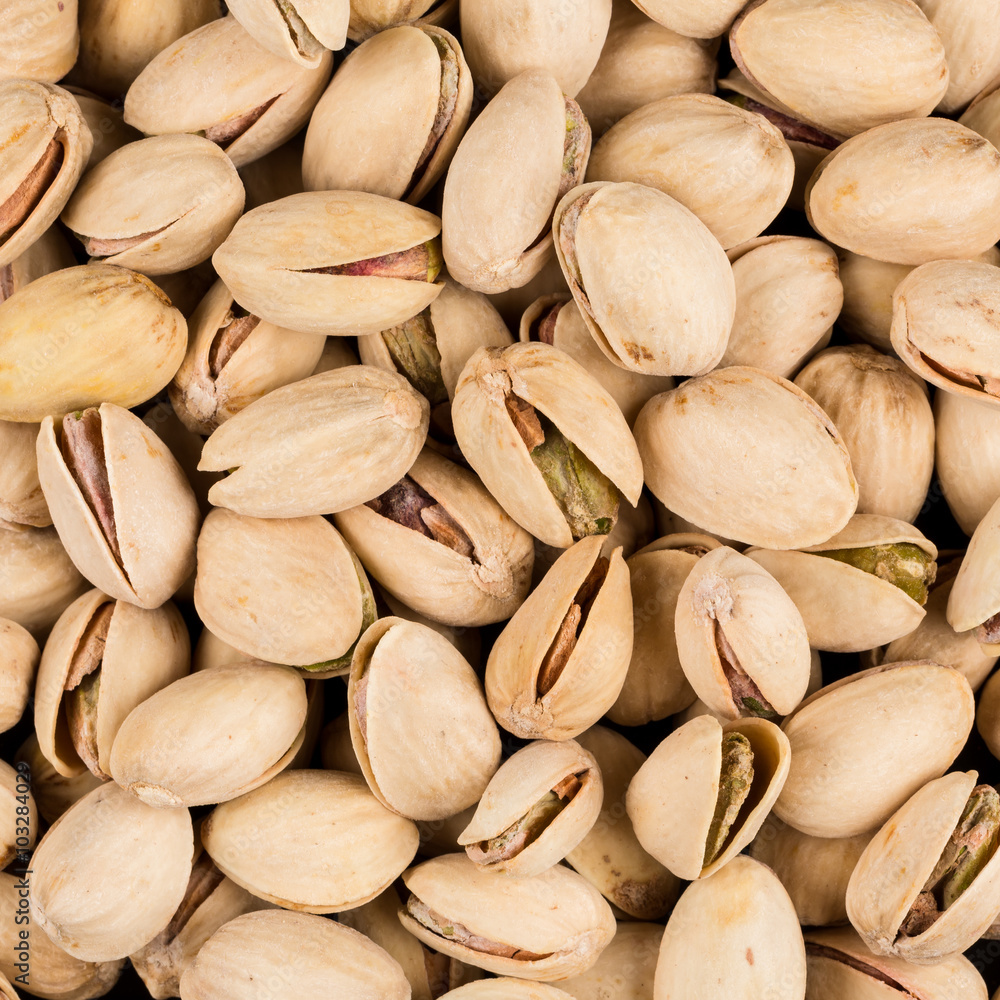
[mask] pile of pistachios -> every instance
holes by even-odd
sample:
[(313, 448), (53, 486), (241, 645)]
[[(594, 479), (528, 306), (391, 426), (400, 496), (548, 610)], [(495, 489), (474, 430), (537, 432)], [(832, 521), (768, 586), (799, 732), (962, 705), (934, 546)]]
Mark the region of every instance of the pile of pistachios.
[(1000, 994), (1000, 459), (1000, 3), (990, 0), (6, 0), (0, 6), (0, 998), (213, 1000), (987, 1000)]

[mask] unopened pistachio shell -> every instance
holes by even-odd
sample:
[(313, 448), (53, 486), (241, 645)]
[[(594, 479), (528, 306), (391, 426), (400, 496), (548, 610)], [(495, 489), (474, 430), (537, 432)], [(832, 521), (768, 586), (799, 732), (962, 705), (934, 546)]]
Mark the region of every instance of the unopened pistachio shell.
[[(71, 69), (77, 57), (79, 41), (77, 0), (11, 0), (0, 9), (0, 36), (3, 40), (0, 50), (0, 76), (52, 82), (59, 80)], [(38, 21), (46, 30), (38, 31)]]
[(351, 7), (349, 0), (297, 0), (280, 6), (268, 0), (234, 0), (228, 9), (247, 31), (264, 47), (281, 58), (312, 68), (318, 66), (325, 49), (338, 50), (345, 46)]
[(20, 719), (28, 702), (40, 656), (38, 644), (26, 629), (15, 622), (5, 618), (0, 618), (0, 660), (5, 665), (0, 677), (0, 732), (5, 732), (13, 727)]

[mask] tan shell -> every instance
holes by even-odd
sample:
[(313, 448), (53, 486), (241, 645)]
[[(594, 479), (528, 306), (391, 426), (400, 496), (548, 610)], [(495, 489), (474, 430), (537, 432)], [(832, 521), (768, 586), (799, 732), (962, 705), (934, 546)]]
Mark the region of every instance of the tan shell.
[[(221, 666), (189, 675), (160, 690), (134, 709), (120, 726), (111, 750), (110, 771), (116, 782), (150, 805), (162, 807), (216, 803), (231, 799), (263, 784), (283, 769), (298, 749), (306, 716), (305, 682), (292, 670), (282, 666), (244, 663)], [(173, 734), (169, 742), (162, 739), (164, 731)]]
[[(375, 498), (400, 479), (416, 459), (427, 433), (430, 406), (401, 376), (366, 366), (349, 366), (310, 377), (266, 394), (217, 429), (206, 442), (198, 469), (232, 472), (209, 490), (209, 502), (253, 517), (297, 517), (338, 512)], [(272, 488), (275, 481), (283, 483), (280, 493)]]
[(531, 958), (506, 957), (481, 951), (439, 935), (412, 917), (408, 906), (399, 913), (403, 926), (430, 947), (499, 975), (512, 974), (518, 978), (558, 982), (591, 968), (616, 931), (612, 911), (599, 892), (578, 874), (558, 865), (530, 878), (506, 879), (480, 870), (463, 854), (447, 855), (427, 861), (404, 873), (403, 880), (414, 897), (451, 924), (459, 924), (474, 935), (529, 953)]
[(38, 479), (35, 443), (38, 433), (38, 424), (0, 421), (0, 451), (4, 456), (4, 463), (0, 470), (0, 529), (19, 530), (25, 526), (44, 527), (52, 523)]
[(744, 1000), (766, 996), (781, 1000), (798, 1000), (805, 994), (806, 960), (802, 936), (792, 902), (775, 875), (763, 865), (748, 857), (737, 857), (710, 877), (690, 884), (673, 910), (663, 936), (655, 973), (654, 1000), (665, 1000), (677, 996), (715, 996)]
[(271, 0), (235, 0), (226, 7), (254, 39), (275, 55), (303, 66), (312, 68), (319, 65), (325, 49), (337, 51), (343, 48), (347, 40), (347, 32), (352, 6), (349, 0), (301, 0), (281, 6)]
[(450, 991), (442, 996), (448, 1000), (566, 1000), (571, 996), (576, 1000), (577, 994), (571, 995), (560, 989), (543, 983), (535, 983), (520, 979), (500, 977), (472, 983)]
[(976, 719), (976, 729), (995, 758), (1000, 759), (1000, 679), (1000, 673), (994, 673), (984, 685), (981, 694)]
[[(58, 7), (59, 0), (10, 0), (0, 8), (0, 38), (4, 39), (0, 51), (0, 77), (18, 77), (49, 82), (59, 80), (72, 68), (77, 56), (79, 41), (77, 0), (62, 0), (64, 6)], [(45, 31), (35, 30), (34, 18), (44, 19)]]
[(0, 679), (0, 733), (6, 732), (15, 726), (24, 712), (33, 686), (40, 655), (38, 644), (28, 631), (15, 622), (4, 618), (0, 618), (0, 661), (4, 666)]
[(0, 303), (36, 279), (57, 270), (75, 265), (76, 261), (68, 241), (58, 226), (53, 225), (42, 234), (14, 260), (0, 268)]
[(918, 0), (918, 4), (940, 37), (944, 46), (949, 73), (948, 90), (936, 108), (942, 114), (950, 114), (961, 110), (986, 87), (994, 83), (1000, 74), (1000, 13), (990, 0)]
[(351, 41), (362, 41), (379, 32), (399, 24), (411, 22), (420, 19), (421, 23), (439, 23), (436, 18), (440, 7), (448, 5), (429, 0), (352, 0), (348, 36)]
[(364, 935), (326, 919), (309, 914), (267, 910), (242, 915), (222, 926), (203, 946), (180, 980), (181, 1000), (242, 1000), (265, 985), (271, 1000), (327, 1000), (332, 996), (376, 996), (384, 1000), (407, 1000), (411, 992), (399, 964)]
[(996, 146), (996, 140), (1000, 142), (1000, 131), (998, 131), (998, 110), (1000, 99), (1000, 78), (994, 78), (976, 97), (958, 120), (959, 122), (985, 138)]
[(60, 775), (42, 753), (36, 736), (33, 732), (18, 749), (16, 759), (19, 763), (23, 761), (30, 770), (32, 791), (39, 813), (47, 824), (52, 824), (72, 805), (90, 791), (101, 785), (102, 781), (86, 769), (76, 776), (69, 778)]
[(478, 801), (500, 763), (501, 741), (473, 668), (444, 637), (427, 627), (386, 616), (367, 629), (359, 641), (351, 667), (348, 697), (352, 745), (372, 793), (384, 806), (412, 819), (435, 820), (450, 817)]
[(113, 783), (107, 783), (89, 793), (62, 816), (43, 837), (32, 858), (30, 912), (32, 921), (70, 955), (91, 962), (106, 962), (129, 954), (146, 944), (165, 927), (184, 896), (193, 858), (193, 834), (190, 814), (183, 808), (153, 809)]
[[(113, 152), (125, 145), (142, 138), (142, 133), (126, 124), (120, 107), (107, 100), (79, 87), (67, 85), (65, 89), (74, 96), (92, 136), (94, 145), (87, 163), (87, 168), (94, 167)], [(61, 266), (69, 266), (76, 261), (72, 260)], [(92, 6), (88, 4), (88, 8), (92, 10)]]
[(866, 342), (883, 352), (891, 352), (892, 297), (896, 287), (913, 269), (912, 265), (890, 263), (859, 255), (846, 250), (839, 250), (840, 276), (844, 291), (844, 305), (837, 322), (852, 339)]
[(885, 821), (920, 786), (944, 773), (961, 750), (972, 728), (975, 701), (966, 678), (950, 668), (919, 661), (886, 665), (863, 671), (826, 686), (806, 700), (782, 726), (792, 748), (790, 773), (774, 808), (776, 816), (802, 832), (821, 837), (849, 837), (871, 829)]
[(660, 924), (620, 921), (614, 939), (602, 952), (596, 964), (584, 973), (563, 981), (560, 985), (576, 1000), (609, 1000), (612, 996), (618, 1000), (652, 1000), (655, 970), (664, 929)]
[(789, 548), (821, 542), (842, 529), (856, 508), (858, 492), (846, 447), (826, 413), (808, 396), (782, 377), (752, 368), (732, 367), (710, 373), (654, 398), (644, 407), (634, 427), (648, 486), (667, 508), (706, 530), (752, 544)]
[(743, 5), (742, 0), (642, 0), (637, 6), (655, 21), (682, 35), (702, 39), (712, 39), (725, 34)]
[(957, 632), (964, 632), (977, 627), (1000, 611), (1000, 587), (996, 578), (995, 567), (997, 540), (1000, 535), (1000, 500), (994, 502), (975, 530), (953, 586), (947, 608), (947, 621)]
[(433, 620), (412, 610), (386, 591), (380, 590), (380, 596), (389, 612), (394, 616), (418, 624), (427, 626), (444, 637), (472, 664), (479, 664), (482, 647), (482, 641), (479, 629), (460, 626), (449, 626)]

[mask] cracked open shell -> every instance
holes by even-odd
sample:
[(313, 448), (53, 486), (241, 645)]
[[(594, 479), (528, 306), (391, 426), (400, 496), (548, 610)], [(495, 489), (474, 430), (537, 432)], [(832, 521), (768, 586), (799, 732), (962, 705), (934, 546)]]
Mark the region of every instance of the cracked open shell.
[(194, 850), (192, 822), (187, 808), (153, 809), (111, 781), (92, 791), (68, 810), (45, 834), (32, 857), (30, 918), (57, 944), (74, 957), (92, 962), (107, 962), (128, 955), (149, 942), (167, 925), (183, 898), (192, 867)]
[(464, 853), (433, 858), (404, 873), (403, 879), (411, 894), (399, 917), (406, 928), (430, 947), (493, 973), (525, 979), (557, 982), (589, 969), (615, 934), (615, 922), (610, 906), (593, 886), (574, 872), (557, 865), (534, 877), (510, 879), (479, 870)]
[(855, 514), (842, 530), (820, 544), (806, 547), (799, 551), (752, 548), (745, 553), (769, 572), (789, 595), (801, 613), (812, 648), (840, 652), (859, 652), (885, 644), (912, 632), (924, 617), (928, 586), (936, 574), (937, 548), (918, 529), (903, 521), (877, 514)]
[(348, 697), (351, 738), (360, 766), (373, 793), (384, 806), (412, 819), (438, 820), (453, 816), (479, 800), (500, 763), (500, 737), (473, 668), (448, 640), (430, 628), (393, 617), (382, 618), (368, 628), (358, 643), (351, 666)]
[(994, 643), (1000, 641), (1000, 582), (995, 571), (997, 549), (1000, 542), (1000, 498), (993, 504), (975, 529), (952, 588), (947, 607), (947, 621), (958, 633), (976, 629), (976, 638), (981, 643)]
[(109, 758), (114, 737), (127, 715), (155, 692), (190, 672), (190, 640), (181, 614), (171, 602), (150, 611), (121, 600), (115, 600), (95, 589), (75, 600), (58, 619), (44, 647), (35, 688), (34, 721), (41, 751), (60, 775), (71, 778), (86, 768), (103, 781), (109, 779)]
[(773, 809), (777, 817), (804, 833), (821, 837), (850, 837), (880, 825), (920, 787), (945, 772), (961, 750), (972, 728), (975, 708), (973, 694), (967, 680), (955, 670), (922, 660), (882, 665), (833, 682), (806, 699), (781, 726), (792, 748), (789, 776)]
[(792, 383), (776, 375), (749, 367), (730, 367), (692, 380), (647, 402), (635, 424), (635, 435), (649, 488), (668, 509), (707, 531), (751, 544), (789, 548), (823, 542), (846, 525), (857, 505), (858, 489), (845, 444), (824, 410)]
[(327, 49), (336, 51), (343, 48), (347, 40), (347, 32), (352, 6), (349, 0), (261, 0), (235, 0), (226, 6), (231, 13), (257, 42), (273, 54), (308, 68), (318, 68)]
[(708, 877), (731, 861), (753, 839), (781, 791), (789, 771), (790, 751), (788, 740), (775, 724), (762, 719), (744, 719), (722, 725), (713, 717), (705, 714), (690, 721), (663, 740), (631, 780), (626, 800), (627, 811), (642, 847), (680, 878), (693, 880)]
[(508, 516), (473, 474), (425, 447), (404, 477), (386, 492), (364, 504), (338, 513), (334, 521), (363, 563), (382, 586), (412, 610), (452, 626), (475, 627), (508, 619), (522, 603), (529, 591), (534, 554), (533, 538)]
[(306, 190), (361, 190), (418, 204), (444, 173), (468, 123), (473, 97), (473, 79), (456, 38), (438, 27), (404, 25), (383, 31), (362, 43), (342, 64), (310, 116), (302, 157), (303, 180)]
[[(275, 390), (255, 401), (216, 429), (205, 443), (198, 469), (230, 472), (209, 490), (209, 502), (249, 516), (291, 518), (338, 512), (366, 502), (388, 490), (412, 466), (426, 438), (429, 416), (429, 404), (402, 376), (367, 366), (348, 366), (319, 374)], [(276, 481), (283, 483), (280, 492), (273, 489)]]
[(65, 415), (58, 430), (51, 416), (43, 420), (37, 443), (39, 479), (55, 525), (70, 557), (90, 581), (110, 596), (151, 610), (160, 606), (175, 593), (194, 568), (195, 544), (200, 516), (195, 496), (181, 467), (161, 439), (133, 413), (112, 403)]
[(521, 738), (563, 740), (573, 738), (598, 721), (616, 700), (627, 673), (633, 642), (631, 595), (628, 570), (618, 547), (607, 557), (601, 555), (603, 536), (590, 536), (564, 552), (511, 619), (492, 647), (486, 667), (485, 686), (490, 708), (500, 725)]
[[(79, 40), (77, 0), (8, 0), (0, 10), (0, 36), (3, 40), (0, 50), (0, 76), (54, 82), (62, 78), (73, 66), (78, 54)], [(34, 26), (37, 18), (46, 28), (41, 32)]]
[(378, 997), (382, 1000), (409, 1000), (410, 988), (399, 964), (364, 935), (316, 915), (276, 910), (264, 910), (239, 916), (221, 927), (207, 940), (180, 979), (181, 1000), (244, 1000), (264, 987), (270, 1000), (327, 1000), (332, 996)]
[(870, 949), (877, 954), (898, 956), (917, 965), (933, 965), (972, 946), (990, 926), (1000, 907), (1000, 854), (996, 853), (1000, 816), (1000, 796), (990, 785), (977, 785), (977, 771), (951, 773), (929, 782), (898, 809), (867, 846), (851, 876), (846, 898), (848, 916)]
[(111, 749), (110, 772), (115, 781), (145, 803), (163, 808), (216, 803), (231, 799), (263, 784), (288, 765), (303, 739), (307, 707), (305, 682), (289, 667), (242, 662), (193, 673), (162, 688), (131, 711), (120, 726)]
[(10, 730), (20, 719), (26, 707), (34, 682), (40, 655), (38, 644), (28, 631), (14, 621), (0, 617), (0, 660), (5, 666), (0, 678), (0, 733)]

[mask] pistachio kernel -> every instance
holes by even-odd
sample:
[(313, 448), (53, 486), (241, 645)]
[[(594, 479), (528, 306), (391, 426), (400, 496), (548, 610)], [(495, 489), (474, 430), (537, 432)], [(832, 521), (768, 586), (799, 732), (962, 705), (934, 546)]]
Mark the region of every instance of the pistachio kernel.
[(234, 303), (215, 335), (209, 350), (208, 360), (210, 373), (213, 378), (218, 378), (226, 365), (261, 321), (259, 317), (252, 315), (246, 310)]
[(896, 586), (922, 606), (927, 600), (929, 586), (934, 582), (937, 565), (929, 553), (913, 543), (900, 542), (882, 545), (820, 551), (814, 554), (846, 563)]
[(416, 390), (427, 398), (432, 407), (449, 402), (441, 370), (441, 355), (437, 345), (436, 335), (428, 308), (416, 316), (393, 328), (383, 331), (380, 335), (391, 357), (396, 370), (406, 378)]
[(50, 141), (40, 158), (22, 182), (0, 207), (0, 243), (6, 241), (31, 215), (56, 179), (62, 166), (65, 154), (65, 135), (60, 130)]
[(446, 546), (461, 555), (474, 560), (475, 545), (465, 530), (444, 507), (407, 475), (383, 494), (369, 501), (365, 505), (384, 517), (420, 533)]
[(432, 283), (437, 279), (442, 267), (441, 244), (437, 237), (414, 247), (376, 257), (361, 259), (341, 264), (304, 269), (303, 273), (312, 273), (333, 275), (383, 277)]
[(743, 110), (761, 115), (778, 129), (787, 141), (797, 141), (828, 150), (836, 149), (841, 143), (838, 139), (814, 127), (743, 95), (732, 95), (725, 98), (727, 102)]
[(406, 193), (410, 194), (416, 187), (422, 178), (422, 171), (434, 154), (457, 109), (460, 78), (459, 65), (456, 53), (444, 37), (434, 33), (428, 33), (428, 37), (434, 44), (439, 56), (441, 69), (440, 90), (436, 114), (425, 146), (417, 162), (412, 181)]
[(71, 739), (76, 753), (91, 773), (104, 780), (111, 778), (99, 766), (97, 738), (97, 713), (100, 694), (101, 667), (115, 604), (109, 601), (102, 604), (96, 609), (86, 627), (72, 655), (62, 705)]
[(566, 302), (556, 302), (538, 315), (530, 326), (529, 337), (530, 341), (554, 345), (555, 331), (559, 314)]
[(730, 688), (732, 699), (742, 717), (757, 717), (772, 721), (778, 718), (779, 714), (764, 696), (755, 682), (743, 668), (737, 655), (730, 644), (717, 618), (714, 625), (715, 643), (723, 673)]
[(752, 747), (746, 736), (737, 732), (724, 734), (722, 742), (722, 758), (718, 796), (706, 843), (704, 865), (710, 864), (719, 855), (737, 817), (749, 795), (754, 775)]

